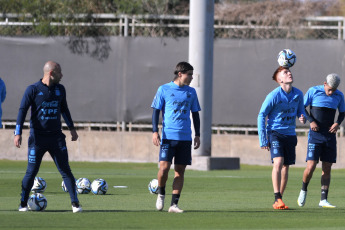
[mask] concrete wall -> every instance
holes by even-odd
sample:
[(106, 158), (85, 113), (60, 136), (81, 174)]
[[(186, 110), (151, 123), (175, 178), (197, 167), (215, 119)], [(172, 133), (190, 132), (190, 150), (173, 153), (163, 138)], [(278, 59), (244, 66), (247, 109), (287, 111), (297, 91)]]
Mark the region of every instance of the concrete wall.
[[(79, 140), (75, 142), (70, 142), (70, 135), (68, 131), (64, 131), (67, 137), (67, 144), (70, 161), (101, 161), (124, 162), (158, 162), (158, 156), (159, 148), (152, 144), (152, 137), (150, 132), (120, 132), (98, 131), (78, 131), (79, 136)], [(212, 137), (212, 157), (240, 157), (240, 164), (261, 165), (271, 166), (270, 153), (260, 149), (259, 144), (258, 137), (253, 135), (213, 134)], [(0, 145), (2, 146), (0, 154), (0, 159), (19, 160), (27, 160), (27, 148), (28, 130), (24, 130), (23, 135), (23, 143), (21, 148), (16, 148), (13, 143), (13, 130), (0, 130)], [(305, 167), (305, 160), (307, 148), (307, 137), (303, 136), (298, 136), (298, 143), (296, 151), (297, 155), (296, 166), (301, 167)], [(344, 147), (345, 141), (345, 137), (338, 137), (338, 158), (337, 162), (333, 168), (345, 168)], [(49, 154), (45, 154), (44, 160), (51, 160)]]

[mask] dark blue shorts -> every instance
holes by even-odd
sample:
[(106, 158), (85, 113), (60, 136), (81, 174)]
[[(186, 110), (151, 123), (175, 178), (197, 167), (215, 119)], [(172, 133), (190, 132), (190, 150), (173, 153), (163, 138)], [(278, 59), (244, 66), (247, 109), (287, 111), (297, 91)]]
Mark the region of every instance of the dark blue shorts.
[(191, 165), (192, 161), (191, 150), (192, 145), (192, 141), (185, 141), (171, 140), (163, 139), (160, 147), (159, 160), (160, 161), (167, 161), (171, 163), (172, 163), (172, 159), (174, 158), (174, 164), (187, 165)]
[(308, 147), (306, 161), (311, 160), (313, 160), (319, 162), (319, 160), (331, 163), (336, 163), (337, 155), (337, 150), (336, 135), (334, 134), (323, 134), (316, 132), (311, 131), (309, 132), (308, 141)]
[(279, 133), (275, 131), (272, 131), (269, 138), (270, 142), (270, 149), (272, 162), (273, 162), (273, 158), (278, 157), (283, 157), (284, 159), (284, 165), (291, 165), (295, 164), (296, 156), (296, 152), (295, 148), (297, 144), (297, 137), (294, 135), (284, 135)]

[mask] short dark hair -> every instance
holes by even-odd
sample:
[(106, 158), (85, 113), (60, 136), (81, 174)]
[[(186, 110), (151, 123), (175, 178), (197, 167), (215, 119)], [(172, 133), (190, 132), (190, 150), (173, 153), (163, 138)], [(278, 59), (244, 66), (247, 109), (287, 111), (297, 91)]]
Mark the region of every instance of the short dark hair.
[(174, 73), (175, 75), (174, 81), (177, 77), (179, 72), (185, 73), (189, 71), (190, 70), (194, 70), (193, 66), (187, 62), (180, 62), (176, 65)]
[(277, 76), (279, 72), (283, 71), (285, 69), (290, 69), (287, 67), (279, 66), (275, 71), (273, 74), (272, 79), (277, 82), (279, 82), (277, 80)]

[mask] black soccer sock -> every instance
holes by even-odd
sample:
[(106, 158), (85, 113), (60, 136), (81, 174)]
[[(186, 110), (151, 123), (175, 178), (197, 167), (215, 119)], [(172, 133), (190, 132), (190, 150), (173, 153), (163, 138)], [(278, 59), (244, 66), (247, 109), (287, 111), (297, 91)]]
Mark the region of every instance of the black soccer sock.
[(321, 189), (321, 200), (325, 200), (326, 199), (327, 201), (328, 193), (328, 188), (327, 190), (325, 189)]
[(303, 191), (307, 191), (307, 189), (309, 182), (305, 183), (306, 182), (302, 182), (302, 189)]
[(180, 194), (172, 194), (171, 206), (175, 204), (176, 205), (177, 205), (180, 197)]
[(282, 199), (282, 196), (280, 192), (276, 193), (274, 193), (275, 199), (276, 202), (277, 200), (278, 199)]
[(21, 207), (27, 207), (27, 202), (25, 202), (21, 201), (21, 205), (20, 203)]
[(165, 195), (165, 186), (161, 187), (158, 187), (158, 194), (163, 195)]

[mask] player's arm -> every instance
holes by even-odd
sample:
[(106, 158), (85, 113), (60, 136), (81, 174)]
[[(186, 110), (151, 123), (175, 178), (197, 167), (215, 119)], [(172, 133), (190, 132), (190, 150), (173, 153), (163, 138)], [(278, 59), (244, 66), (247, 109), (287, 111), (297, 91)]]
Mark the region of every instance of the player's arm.
[(339, 112), (338, 118), (336, 122), (332, 125), (329, 131), (331, 133), (336, 133), (337, 131), (340, 127), (341, 122), (343, 121), (345, 116), (345, 112)]
[(269, 150), (269, 143), (266, 134), (266, 118), (272, 109), (273, 107), (273, 97), (269, 94), (266, 98), (261, 107), (260, 111), (258, 115), (257, 121), (258, 131), (259, 140), (261, 149), (264, 149)]
[(299, 123), (305, 124), (306, 122), (306, 111), (304, 105), (303, 97), (303, 93), (301, 91), (300, 93), (300, 99), (299, 101), (297, 113), (299, 121), (301, 122)]
[(195, 132), (194, 145), (194, 149), (198, 149), (200, 146), (200, 118), (198, 110), (197, 112), (192, 112), (192, 116), (194, 127)]
[(158, 127), (159, 119), (160, 110), (158, 109), (153, 108), (152, 121), (152, 130), (153, 134), (152, 139), (154, 145), (159, 146), (160, 144), (161, 139), (160, 139)]
[(312, 117), (308, 111), (307, 107), (311, 108), (312, 98), (313, 90), (311, 89), (309, 89), (305, 95), (304, 98), (304, 104), (305, 110), (306, 120), (309, 121), (310, 125), (310, 129), (316, 132), (320, 129), (319, 128), (316, 122), (313, 117)]
[(74, 124), (69, 110), (66, 98), (66, 93), (64, 87), (62, 87), (62, 90), (63, 98), (61, 102), (61, 106), (60, 111), (61, 109), (61, 115), (62, 115), (64, 120), (70, 131), (71, 137), (71, 141), (75, 141), (78, 139), (78, 135), (74, 126)]
[(35, 92), (33, 87), (31, 86), (29, 86), (26, 90), (24, 94), (20, 105), (16, 123), (16, 128), (14, 132), (14, 145), (19, 148), (20, 148), (21, 143), (22, 139), (22, 129), (27, 113), (27, 112), (33, 101)]
[(2, 93), (1, 98), (1, 103), (3, 103), (6, 97), (6, 86), (4, 82), (3, 83), (3, 89), (1, 93)]

